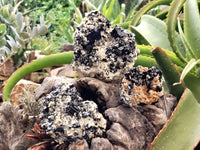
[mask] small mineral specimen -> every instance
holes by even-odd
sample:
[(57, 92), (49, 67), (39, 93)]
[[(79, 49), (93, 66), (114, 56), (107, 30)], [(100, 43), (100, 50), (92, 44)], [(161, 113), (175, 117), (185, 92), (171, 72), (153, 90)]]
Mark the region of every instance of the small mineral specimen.
[(46, 130), (46, 133), (50, 135), (57, 142), (61, 144), (65, 142), (70, 143), (79, 139), (85, 139), (88, 143), (94, 137), (103, 137), (105, 132), (106, 125), (106, 121), (101, 113), (99, 113), (96, 103), (92, 101), (88, 100), (84, 100), (77, 91), (72, 83), (66, 83), (57, 86), (57, 88), (50, 93), (46, 95), (46, 97), (42, 100), (42, 107), (43, 105), (42, 114), (42, 119), (41, 123), (42, 127)]
[(117, 25), (114, 27), (112, 27), (110, 21), (98, 11), (91, 11), (83, 20), (81, 24), (77, 28), (75, 33), (74, 44), (74, 60), (72, 65), (76, 71), (81, 72), (85, 76), (94, 77), (107, 82), (116, 81), (120, 81), (123, 77), (123, 72), (127, 71), (128, 69), (132, 68), (139, 53), (139, 49), (135, 48), (135, 39), (134, 34), (127, 30), (125, 30)]
[(140, 103), (149, 104), (150, 104), (157, 101), (163, 94), (162, 83), (161, 81), (162, 75), (161, 71), (157, 69), (157, 68), (153, 66), (153, 67), (148, 69), (147, 67), (138, 66), (131, 69), (124, 74), (125, 77), (123, 78), (121, 88), (121, 93), (120, 98), (121, 102), (130, 106), (132, 106)]

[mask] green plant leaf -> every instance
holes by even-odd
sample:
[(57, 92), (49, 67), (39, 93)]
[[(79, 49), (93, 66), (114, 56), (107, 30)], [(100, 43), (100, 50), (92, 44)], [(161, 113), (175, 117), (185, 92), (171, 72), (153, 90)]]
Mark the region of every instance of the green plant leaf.
[(45, 25), (41, 25), (38, 30), (38, 34), (41, 35), (45, 35), (48, 31), (48, 27)]
[(116, 0), (111, 0), (111, 3), (110, 1), (109, 6), (107, 5), (108, 3), (107, 1), (103, 9), (104, 10), (104, 14), (103, 15), (107, 16), (105, 17), (109, 19), (113, 10), (114, 5), (115, 1)]
[(0, 48), (6, 45), (6, 40), (2, 39), (0, 41)]
[(151, 9), (159, 5), (168, 5), (173, 1), (171, 0), (155, 0), (153, 1), (152, 1), (148, 3), (138, 11), (137, 12), (133, 17), (131, 20), (132, 20), (131, 23), (133, 26), (136, 26), (138, 23), (140, 19), (143, 15), (144, 14), (150, 10)]
[(157, 66), (156, 67), (158, 66), (154, 58), (147, 56), (143, 55), (139, 55), (134, 65), (135, 66), (141, 65), (145, 67), (149, 67), (149, 68), (153, 66)]
[(181, 26), (180, 20), (178, 17), (178, 30), (180, 35), (180, 39), (181, 37), (182, 42), (184, 45), (186, 49), (186, 53), (187, 59), (191, 60), (189, 59), (194, 58), (195, 58), (194, 54), (187, 40), (186, 39)]
[(2, 38), (6, 32), (6, 25), (4, 24), (0, 24), (0, 38)]
[(25, 26), (23, 14), (22, 16), (22, 13), (17, 13), (16, 17), (16, 21), (17, 27), (18, 32), (22, 32)]
[(81, 22), (83, 18), (82, 15), (80, 11), (76, 6), (74, 2), (75, 1), (69, 0), (70, 5), (71, 4), (78, 16), (77, 17), (78, 23), (82, 23)]
[(181, 74), (180, 81), (177, 83), (174, 84), (179, 84), (183, 82), (183, 80), (190, 71), (200, 62), (200, 60), (195, 60), (194, 58), (189, 61), (184, 69)]
[(158, 65), (162, 72), (166, 82), (168, 88), (170, 93), (177, 97), (178, 99), (181, 96), (185, 88), (183, 84), (176, 85), (172, 85), (175, 83), (179, 81), (180, 77), (180, 71), (178, 70), (178, 66), (175, 66), (167, 54), (167, 53), (162, 50), (158, 47), (156, 47), (156, 48), (152, 50), (152, 53), (155, 58)]
[(197, 2), (197, 0), (186, 0), (185, 4), (184, 5), (184, 30), (185, 36), (189, 44), (192, 49), (193, 52), (196, 59), (199, 59), (200, 57), (200, 24), (200, 19), (198, 7)]
[(170, 44), (168, 38), (167, 39), (166, 24), (164, 22), (157, 18), (149, 15), (143, 15), (141, 19), (141, 23), (138, 26), (134, 27), (137, 31), (138, 32), (152, 45), (150, 46), (157, 47), (155, 46), (170, 50), (172, 50), (172, 47), (171, 49)]
[[(179, 58), (171, 51), (167, 51), (169, 50), (162, 49), (162, 51), (164, 51), (171, 60), (173, 63), (174, 64), (180, 68), (184, 68), (186, 65), (186, 64), (179, 60)], [(140, 55), (142, 55), (150, 57), (154, 58), (153, 57), (151, 50), (156, 48), (154, 47), (143, 45), (136, 45), (136, 48), (137, 46), (140, 50)]]
[(150, 150), (190, 150), (194, 148), (194, 147), (198, 142), (200, 138), (200, 109), (200, 105), (195, 98), (192, 93), (189, 89), (186, 89), (183, 94), (178, 104), (169, 120), (161, 131), (154, 140), (150, 147)]
[(4, 85), (3, 94), (3, 100), (7, 102), (9, 102), (9, 100), (10, 94), (13, 88), (20, 79), (21, 79), (30, 73), (41, 69), (44, 68), (57, 65), (63, 64), (67, 64), (71, 63), (71, 62), (73, 58), (73, 52), (66, 52), (58, 54), (53, 54), (37, 60), (35, 60), (28, 64), (23, 66), (13, 73), (8, 80), (5, 86)]
[(138, 31), (134, 26), (130, 25), (129, 29), (131, 29), (129, 30), (135, 34), (135, 39), (138, 45), (139, 44), (150, 45), (149, 41), (139, 32)]
[(168, 38), (170, 42), (170, 44), (172, 48), (172, 49), (177, 56), (184, 62), (186, 62), (184, 57), (179, 50), (176, 44), (176, 34), (175, 30), (177, 17), (179, 12), (183, 5), (185, 1), (186, 0), (173, 0), (171, 4), (171, 6), (169, 10), (166, 25), (167, 23), (167, 30)]

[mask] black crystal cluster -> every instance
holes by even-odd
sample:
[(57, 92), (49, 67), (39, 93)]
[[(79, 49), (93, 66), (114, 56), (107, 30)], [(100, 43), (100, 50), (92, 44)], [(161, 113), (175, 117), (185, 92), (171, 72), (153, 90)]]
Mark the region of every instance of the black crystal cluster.
[(42, 112), (42, 119), (41, 124), (48, 134), (55, 139), (58, 143), (69, 142), (75, 141), (77, 139), (84, 139), (90, 142), (91, 138), (96, 137), (100, 137), (104, 136), (106, 125), (106, 121), (103, 117), (98, 111), (97, 104), (92, 101), (82, 99), (79, 92), (78, 93), (76, 89), (73, 84), (64, 84), (60, 85), (43, 99), (42, 102), (43, 107)]
[[(109, 68), (110, 66), (110, 71), (114, 73), (118, 71), (118, 70), (126, 67), (126, 64), (132, 62), (132, 55), (130, 54), (134, 54), (135, 50), (135, 41), (131, 39), (131, 37), (133, 37), (132, 33), (131, 33), (127, 30), (125, 30), (118, 26), (116, 26), (111, 33), (111, 36), (116, 39), (116, 40), (111, 43), (106, 49), (106, 54), (108, 61), (110, 61), (111, 62)], [(127, 36), (130, 37), (130, 39), (127, 38)]]
[(83, 20), (79, 27), (78, 26), (75, 33), (74, 42), (74, 59), (72, 65), (76, 71), (81, 72), (85, 76), (94, 77), (106, 81), (121, 80), (123, 76), (123, 72), (124, 72), (131, 68), (134, 64), (137, 57), (139, 53), (139, 49), (135, 48), (135, 39), (134, 34), (127, 30), (125, 30), (119, 26), (112, 27), (110, 21), (98, 11), (91, 11)]
[[(153, 85), (152, 81), (155, 77), (159, 76), (159, 80), (161, 83), (162, 76), (162, 72), (154, 66), (151, 68), (150, 68), (146, 71), (140, 72), (140, 71), (139, 67), (134, 67), (126, 72), (124, 75), (126, 80), (130, 81), (130, 83), (132, 83), (127, 86), (129, 90), (133, 89), (134, 86), (146, 85), (147, 87), (147, 92), (152, 89), (153, 89)], [(162, 85), (157, 85), (156, 87), (156, 91), (160, 92), (162, 89)]]
[(128, 105), (132, 107), (134, 105), (140, 104), (142, 103), (146, 104), (150, 104), (157, 101), (162, 95), (163, 97), (162, 80), (161, 82), (162, 75), (161, 71), (157, 68), (154, 66), (151, 68), (150, 68), (139, 66), (132, 68), (125, 73), (121, 84), (121, 88), (120, 101), (123, 103)]

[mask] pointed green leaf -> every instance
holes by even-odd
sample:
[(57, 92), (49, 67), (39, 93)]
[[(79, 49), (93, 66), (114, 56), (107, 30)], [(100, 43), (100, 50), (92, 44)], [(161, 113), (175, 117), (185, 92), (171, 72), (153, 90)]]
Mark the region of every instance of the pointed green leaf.
[(183, 5), (185, 1), (186, 0), (173, 0), (171, 4), (171, 7), (170, 7), (167, 19), (167, 28), (168, 38), (170, 42), (170, 47), (171, 45), (172, 49), (177, 56), (184, 62), (186, 62), (184, 57), (179, 50), (176, 44), (176, 34), (175, 30), (177, 17), (179, 13), (179, 12)]
[(113, 10), (113, 5), (114, 7), (115, 0), (111, 0), (111, 1), (105, 15), (107, 17), (105, 18), (110, 18), (111, 14)]
[(191, 59), (187, 64), (183, 71), (182, 72), (180, 79), (180, 82), (178, 83), (182, 83), (184, 78), (185, 78), (188, 73), (200, 62), (200, 60), (195, 61), (197, 60), (193, 59)]
[(9, 100), (10, 94), (13, 88), (17, 82), (25, 76), (32, 72), (39, 70), (43, 68), (58, 65), (63, 64), (67, 64), (71, 63), (71, 62), (73, 58), (73, 52), (63, 52), (65, 53), (57, 54), (53, 54), (42, 58), (37, 60), (35, 60), (28, 64), (23, 66), (13, 73), (8, 80), (3, 90), (3, 100), (7, 102), (9, 102)]
[(188, 59), (192, 58), (190, 57), (195, 58), (194, 54), (187, 40), (186, 39), (181, 26), (180, 20), (178, 17), (178, 29), (180, 36), (181, 39), (183, 44), (184, 44), (185, 47), (187, 52), (186, 51), (187, 59)]
[(149, 41), (139, 32), (138, 31), (135, 27), (131, 25), (129, 28), (131, 32), (133, 32), (135, 35), (135, 39), (138, 45), (139, 44), (150, 45)]
[[(17, 13), (16, 18), (16, 22), (18, 31), (21, 32), (21, 28), (22, 28), (24, 22), (23, 23), (24, 19), (22, 13)], [(22, 29), (22, 30), (23, 30), (24, 29)]]
[(141, 23), (137, 26), (135, 28), (137, 31), (138, 32), (145, 37), (145, 38), (151, 45), (151, 46), (164, 48), (165, 49), (172, 50), (170, 46), (169, 39), (168, 41), (166, 29), (166, 24), (162, 21), (153, 16), (147, 15), (143, 15), (141, 19)]
[(0, 41), (0, 48), (6, 45), (6, 40), (2, 39)]
[(197, 2), (197, 0), (186, 0), (186, 1), (184, 5), (184, 30), (185, 36), (191, 47), (196, 59), (199, 59), (200, 57), (200, 24), (200, 19), (198, 7)]
[(132, 23), (130, 23), (134, 26), (136, 26), (138, 23), (140, 19), (143, 15), (144, 14), (150, 10), (151, 9), (157, 6), (162, 5), (168, 5), (173, 1), (171, 0), (155, 0), (153, 1), (152, 1), (148, 3), (138, 11), (137, 12), (133, 17), (131, 20), (132, 20)]
[(179, 82), (180, 77), (180, 73), (177, 66), (174, 65), (169, 57), (166, 52), (165, 52), (158, 47), (157, 47), (151, 51), (156, 60), (158, 64), (158, 65), (162, 72), (166, 82), (168, 88), (170, 93), (177, 97), (178, 99), (181, 96), (185, 88), (183, 85), (184, 84), (174, 85), (173, 85), (174, 83)]
[(194, 147), (198, 142), (200, 138), (200, 109), (200, 105), (194, 97), (189, 89), (185, 90), (174, 112), (170, 118), (170, 119), (161, 131), (154, 140), (150, 147), (150, 150), (190, 150), (194, 148)]
[(0, 24), (0, 37), (1, 39), (4, 35), (6, 31), (6, 25), (4, 24)]

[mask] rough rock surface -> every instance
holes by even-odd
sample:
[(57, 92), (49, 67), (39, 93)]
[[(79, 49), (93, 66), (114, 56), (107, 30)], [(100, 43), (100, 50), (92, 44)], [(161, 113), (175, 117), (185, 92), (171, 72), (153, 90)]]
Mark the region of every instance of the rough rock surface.
[(12, 105), (20, 105), (23, 100), (26, 99), (30, 99), (30, 98), (33, 94), (36, 88), (37, 88), (41, 85), (40, 84), (34, 83), (34, 82), (22, 79), (22, 80), (19, 81), (13, 89), (10, 96), (10, 100)]
[(0, 105), (0, 149), (3, 150), (24, 150), (31, 146), (32, 145), (38, 142), (39, 141), (34, 141), (25, 137), (26, 134), (28, 134), (32, 133), (31, 128), (32, 130), (34, 123), (37, 121), (34, 119), (28, 120), (28, 116), (22, 117), (22, 110), (20, 110), (17, 106), (13, 106), (7, 103), (3, 103), (1, 107)]
[(162, 97), (154, 104), (142, 105), (144, 106), (129, 107), (126, 105), (121, 105), (117, 107), (108, 109), (105, 112), (105, 114), (109, 119), (112, 123), (110, 128), (107, 132), (107, 137), (112, 144), (114, 142), (113, 147), (117, 149), (132, 150), (143, 150), (147, 149), (154, 138), (169, 118), (177, 103), (177, 101), (175, 97), (171, 95), (167, 94)]
[(134, 64), (138, 54), (140, 50), (135, 47), (135, 39), (134, 34), (127, 30), (125, 30), (117, 25), (114, 27), (112, 27), (110, 21), (98, 11), (92, 11), (84, 18), (82, 22), (77, 28), (75, 33), (74, 42), (74, 60), (72, 65), (74, 69), (81, 73), (85, 76), (92, 77), (109, 82), (117, 81), (121, 80), (124, 72), (131, 68)]
[[(120, 93), (119, 88), (119, 84), (118, 86), (111, 84), (106, 83), (94, 78), (84, 77), (86, 78), (82, 78), (73, 80), (73, 83), (77, 89), (83, 99), (88, 99), (94, 101), (98, 105), (98, 109), (103, 115), (107, 120), (106, 133), (106, 137), (102, 138), (92, 138), (88, 148), (92, 150), (96, 148), (100, 150), (104, 148), (110, 150), (114, 149), (119, 150), (143, 150), (147, 149), (149, 145), (160, 130), (166, 122), (170, 116), (177, 102), (175, 97), (168, 94), (164, 94), (158, 101), (151, 104), (146, 104), (129, 107), (130, 106), (120, 103), (120, 99), (119, 97)], [(54, 93), (56, 93), (55, 90), (59, 88), (57, 85), (58, 82), (51, 82), (49, 77), (49, 83), (45, 83), (48, 85), (51, 83), (54, 85), (48, 87), (54, 87)], [(62, 94), (55, 95), (54, 100), (56, 96), (57, 97), (64, 97), (66, 92), (61, 92)], [(40, 101), (49, 94), (43, 93), (44, 97), (38, 100)], [(64, 84), (69, 80), (65, 78), (66, 82), (62, 81)], [(46, 85), (44, 84), (39, 89)], [(76, 142), (74, 142), (74, 143), (76, 146)]]
[(76, 89), (72, 83), (64, 83), (58, 86), (53, 91), (46, 95), (44, 99), (41, 101), (42, 113), (42, 119), (41, 123), (42, 127), (46, 130), (46, 133), (50, 135), (57, 142), (61, 144), (65, 142), (72, 142), (78, 139), (85, 139), (88, 143), (93, 138), (98, 136), (103, 137), (105, 133), (106, 125), (106, 121), (101, 113), (98, 112), (98, 108), (96, 103), (90, 100), (84, 99), (80, 96), (80, 93)]

